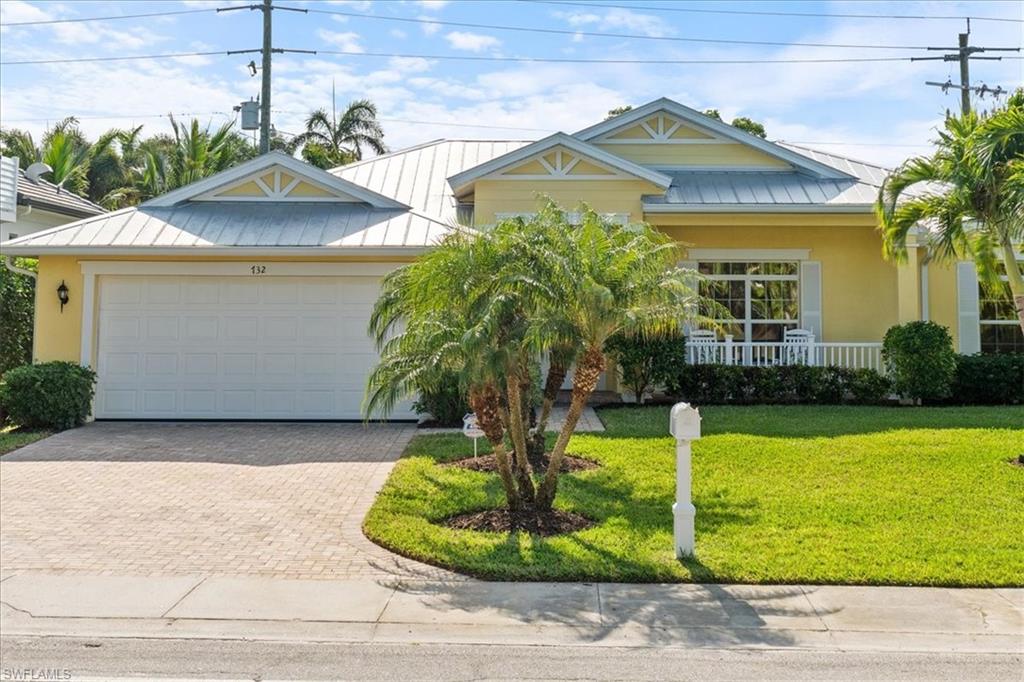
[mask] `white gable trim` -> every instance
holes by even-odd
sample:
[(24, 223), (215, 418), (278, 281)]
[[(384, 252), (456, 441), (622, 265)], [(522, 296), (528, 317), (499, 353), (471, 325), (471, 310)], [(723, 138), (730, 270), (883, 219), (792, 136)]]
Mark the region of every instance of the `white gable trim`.
[[(295, 174), (290, 182), (283, 184), (281, 176), (282, 172), (292, 173), (289, 169), (271, 167), (265, 170), (274, 172), (273, 185), (268, 185), (262, 178), (263, 171), (258, 171), (254, 174), (192, 198), (191, 201), (221, 202), (283, 202), (342, 203), (363, 203), (361, 199), (312, 179)], [(249, 182), (253, 182), (264, 192), (266, 196), (224, 196), (223, 193), (244, 185)], [(329, 193), (332, 196), (290, 196), (290, 191), (303, 182)]]
[(568, 153), (564, 153), (562, 149), (556, 148), (554, 164), (550, 163), (545, 157), (550, 154), (550, 150), (543, 150), (515, 165), (510, 169), (536, 161), (548, 172), (535, 174), (521, 173), (506, 173), (504, 169), (485, 175), (482, 179), (521, 180), (611, 180), (634, 179), (635, 175), (628, 173), (596, 159), (585, 159), (590, 163), (607, 171), (605, 174), (587, 174), (579, 173), (573, 174), (572, 170), (584, 159), (584, 155), (572, 150)]
[(167, 207), (209, 194), (275, 165), (280, 165), (296, 176), (327, 189), (351, 196), (376, 208), (386, 208), (409, 209), (409, 206), (334, 175), (281, 152), (273, 151), (212, 176), (147, 201), (141, 206), (160, 207)]
[(575, 133), (574, 137), (587, 142), (592, 142), (612, 132), (628, 126), (637, 125), (661, 112), (665, 112), (710, 135), (744, 144), (788, 163), (817, 177), (837, 179), (850, 179), (855, 177), (830, 166), (711, 118), (693, 109), (666, 98), (661, 98)]
[[(452, 176), (447, 179), (457, 195), (469, 187), (475, 181), (514, 165), (518, 165), (558, 146), (562, 146), (587, 159), (634, 177), (646, 180), (667, 189), (671, 183), (671, 178), (663, 173), (644, 167), (609, 153), (564, 133), (557, 133), (497, 158)], [(565, 176), (568, 178), (586, 180), (588, 176)], [(500, 176), (505, 180), (523, 176)], [(547, 180), (555, 176), (542, 176)]]

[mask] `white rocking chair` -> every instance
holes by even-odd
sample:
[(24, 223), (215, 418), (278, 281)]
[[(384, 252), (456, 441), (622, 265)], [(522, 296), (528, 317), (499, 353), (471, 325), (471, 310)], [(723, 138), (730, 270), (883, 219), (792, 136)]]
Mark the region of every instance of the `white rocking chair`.
[(712, 330), (702, 329), (695, 329), (690, 331), (687, 341), (690, 350), (690, 364), (721, 364), (724, 360), (719, 357), (719, 345), (716, 332)]
[(813, 332), (803, 329), (786, 329), (784, 333), (783, 346), (783, 364), (789, 365), (795, 364), (814, 365), (814, 342), (815, 338)]

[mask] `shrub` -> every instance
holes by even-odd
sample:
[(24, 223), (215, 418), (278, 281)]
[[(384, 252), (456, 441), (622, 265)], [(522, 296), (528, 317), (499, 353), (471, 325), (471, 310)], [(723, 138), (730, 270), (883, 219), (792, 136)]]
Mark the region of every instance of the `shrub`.
[(418, 398), (413, 404), (413, 408), (417, 413), (430, 415), (438, 426), (461, 426), (463, 417), (470, 411), (467, 399), (459, 384), (457, 377), (452, 373), (446, 373), (436, 387), (429, 390), (421, 389)]
[[(0, 378), (11, 369), (31, 362), (35, 281), (27, 276), (14, 273), (0, 266)], [(34, 259), (16, 259), (16, 264), (20, 267), (34, 269)]]
[(920, 401), (940, 400), (949, 396), (956, 370), (956, 358), (948, 329), (932, 322), (916, 321), (894, 326), (887, 331), (883, 340), (882, 356), (896, 392), (905, 397)]
[(956, 371), (949, 401), (958, 404), (1024, 404), (1024, 352), (1011, 354), (992, 354), (958, 355), (956, 359)]
[(836, 404), (851, 402), (866, 404), (876, 404), (884, 401), (890, 390), (890, 385), (887, 379), (872, 369), (851, 370), (838, 367), (817, 367), (802, 365), (759, 367), (744, 367), (708, 364), (710, 365), (687, 365), (669, 388), (673, 396), (697, 404), (780, 404), (803, 403)]
[(871, 369), (857, 369), (850, 372), (847, 385), (852, 401), (858, 404), (873, 405), (884, 402), (892, 390), (891, 381), (886, 377)]
[(89, 415), (96, 376), (91, 369), (69, 362), (48, 362), (40, 364), (20, 366), (7, 372), (0, 383), (0, 403), (12, 423), (28, 428), (66, 429), (81, 425)]
[(667, 386), (680, 372), (685, 365), (686, 351), (685, 336), (653, 337), (625, 336), (620, 334), (610, 338), (605, 345), (606, 352), (613, 357), (617, 365), (624, 384), (633, 391), (637, 403), (642, 404), (644, 396), (650, 388)]

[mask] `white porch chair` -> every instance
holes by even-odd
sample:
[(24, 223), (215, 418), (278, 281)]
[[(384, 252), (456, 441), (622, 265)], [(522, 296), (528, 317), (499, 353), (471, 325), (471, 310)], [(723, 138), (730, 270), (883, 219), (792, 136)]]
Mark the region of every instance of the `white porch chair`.
[(687, 341), (690, 349), (690, 364), (716, 364), (723, 361), (719, 356), (719, 344), (715, 330), (701, 329), (694, 329), (689, 332)]
[(811, 365), (815, 364), (814, 344), (815, 338), (813, 332), (805, 329), (785, 329), (783, 343), (783, 364), (802, 364)]

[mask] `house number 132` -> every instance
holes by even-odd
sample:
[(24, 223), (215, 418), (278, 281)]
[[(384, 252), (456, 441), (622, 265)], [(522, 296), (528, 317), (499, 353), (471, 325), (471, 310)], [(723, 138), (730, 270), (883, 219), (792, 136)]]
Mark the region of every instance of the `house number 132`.
[(261, 275), (266, 273), (266, 266), (262, 265), (254, 265), (250, 268), (252, 275)]

